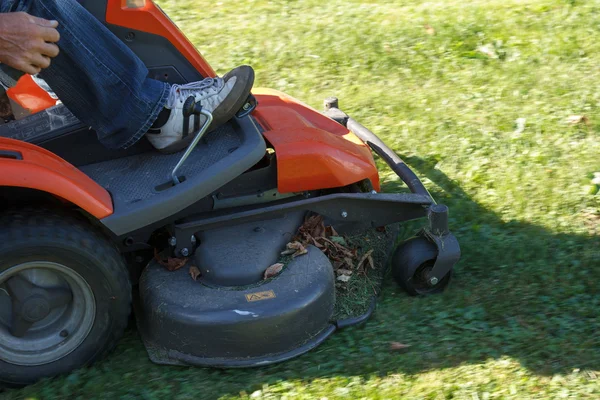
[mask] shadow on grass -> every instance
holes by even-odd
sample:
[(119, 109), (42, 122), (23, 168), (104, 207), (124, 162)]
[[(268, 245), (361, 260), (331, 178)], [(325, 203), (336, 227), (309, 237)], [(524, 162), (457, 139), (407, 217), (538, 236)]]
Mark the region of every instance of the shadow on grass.
[[(216, 398), (223, 396), (238, 396), (240, 392), (250, 393), (263, 387), (284, 381), (309, 382), (316, 379), (385, 376), (398, 373), (409, 374), (470, 364), (479, 364), (487, 360), (507, 357), (519, 362), (533, 374), (544, 375), (570, 372), (574, 369), (600, 370), (600, 338), (598, 334), (600, 302), (599, 236), (557, 234), (525, 222), (503, 221), (500, 216), (476, 203), (460, 187), (434, 168), (435, 162), (414, 157), (405, 160), (422, 177), (427, 177), (443, 190), (431, 194), (451, 208), (451, 226), (462, 245), (463, 257), (456, 270), (455, 278), (448, 291), (442, 295), (424, 298), (409, 298), (388, 277), (377, 311), (367, 324), (341, 331), (312, 352), (285, 363), (257, 369), (227, 370), (157, 366), (149, 362), (136, 331), (132, 328), (114, 353), (106, 360), (89, 369), (76, 372), (69, 376), (41, 382), (21, 392), (13, 391), (8, 396), (72, 397), (102, 393), (111, 398), (175, 398), (179, 397)], [(403, 352), (390, 351), (390, 342), (400, 342), (412, 346)], [(421, 223), (406, 228), (407, 235)], [(401, 187), (387, 186), (389, 192)]]

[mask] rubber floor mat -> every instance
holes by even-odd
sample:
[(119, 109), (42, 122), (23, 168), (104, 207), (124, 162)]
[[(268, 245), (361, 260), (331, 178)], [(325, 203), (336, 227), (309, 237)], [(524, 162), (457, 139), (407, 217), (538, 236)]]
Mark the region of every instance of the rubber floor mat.
[[(171, 173), (184, 152), (166, 155), (155, 151), (85, 166), (80, 169), (91, 178), (107, 190), (122, 204), (132, 204), (149, 198), (159, 193), (155, 188), (170, 181)], [(227, 156), (241, 145), (242, 139), (239, 132), (235, 130), (231, 124), (227, 124), (222, 127), (208, 134), (201, 141), (178, 172), (178, 176), (190, 177), (204, 170)]]

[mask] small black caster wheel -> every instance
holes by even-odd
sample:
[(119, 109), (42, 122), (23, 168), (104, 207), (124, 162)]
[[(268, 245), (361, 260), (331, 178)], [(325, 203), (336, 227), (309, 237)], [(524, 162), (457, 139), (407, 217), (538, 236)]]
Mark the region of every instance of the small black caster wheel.
[(432, 243), (423, 237), (414, 237), (407, 240), (398, 247), (395, 252), (392, 261), (392, 270), (394, 278), (397, 282), (408, 294), (413, 296), (422, 295), (428, 295), (440, 293), (446, 288), (450, 281), (452, 273), (451, 271), (439, 281), (434, 284), (428, 281), (428, 276), (434, 265), (438, 254), (436, 245)]

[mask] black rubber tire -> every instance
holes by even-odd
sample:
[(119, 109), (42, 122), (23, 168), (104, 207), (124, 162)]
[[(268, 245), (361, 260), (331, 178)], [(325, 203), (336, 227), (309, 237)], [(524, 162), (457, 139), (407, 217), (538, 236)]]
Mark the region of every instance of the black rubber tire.
[(412, 237), (398, 246), (393, 256), (392, 263), (392, 272), (395, 280), (408, 294), (413, 296), (437, 294), (444, 291), (451, 279), (452, 270), (434, 286), (430, 286), (422, 279), (422, 273), (423, 269), (431, 268), (435, 262), (438, 254), (437, 247), (424, 237)]
[(72, 269), (85, 279), (93, 291), (96, 305), (96, 313), (94, 322), (90, 332), (86, 338), (73, 352), (62, 358), (48, 364), (37, 366), (21, 366), (8, 363), (0, 359), (0, 383), (9, 386), (21, 386), (33, 383), (42, 378), (68, 373), (73, 370), (88, 365), (100, 359), (113, 349), (125, 331), (131, 310), (131, 287), (127, 266), (122, 256), (109, 239), (82, 217), (58, 210), (42, 209), (23, 209), (5, 212), (0, 215), (0, 272), (18, 264), (30, 261), (47, 261), (59, 263)]

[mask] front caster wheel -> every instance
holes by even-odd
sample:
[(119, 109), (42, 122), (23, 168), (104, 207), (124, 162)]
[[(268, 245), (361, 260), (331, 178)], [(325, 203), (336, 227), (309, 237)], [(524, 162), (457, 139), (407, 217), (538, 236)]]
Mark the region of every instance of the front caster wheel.
[(452, 270), (437, 282), (431, 282), (428, 278), (437, 258), (438, 252), (436, 245), (432, 243), (423, 237), (413, 237), (401, 244), (395, 251), (392, 262), (392, 270), (394, 278), (401, 287), (409, 294), (413, 296), (422, 295), (429, 295), (442, 292), (448, 285), (451, 278)]
[(114, 245), (90, 224), (77, 216), (59, 211), (29, 209), (0, 214), (0, 385), (20, 386), (32, 383), (44, 377), (59, 375), (90, 364), (101, 358), (114, 347), (127, 325), (131, 302), (131, 288), (126, 264)]

